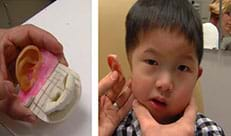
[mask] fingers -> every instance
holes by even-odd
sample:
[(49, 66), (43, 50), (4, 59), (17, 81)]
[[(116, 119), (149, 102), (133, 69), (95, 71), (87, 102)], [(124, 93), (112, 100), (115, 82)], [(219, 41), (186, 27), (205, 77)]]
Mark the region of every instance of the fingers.
[(0, 82), (0, 100), (7, 99), (11, 95), (16, 93), (15, 88), (12, 82), (5, 80), (1, 81)]
[(133, 105), (133, 109), (137, 118), (140, 123), (141, 127), (142, 130), (146, 130), (146, 128), (150, 128), (149, 127), (154, 125), (157, 124), (158, 124), (153, 118), (152, 116), (146, 108), (136, 100), (134, 100), (132, 107)]
[(59, 61), (59, 63), (64, 64), (62, 65), (68, 66), (68, 63), (64, 55), (65, 54), (61, 54), (57, 56)]
[(7, 30), (8, 29), (2, 29), (1, 27), (0, 32), (0, 40), (4, 34)]
[[(133, 97), (132, 93), (128, 93), (124, 98), (124, 100), (122, 106), (121, 105), (119, 111), (118, 109), (118, 114), (120, 118), (120, 121), (126, 116), (131, 109), (132, 108), (132, 104), (134, 100), (134, 95)], [(126, 98), (127, 97), (129, 98)]]
[(0, 81), (0, 101), (5, 99), (6, 98), (8, 94), (7, 95), (8, 86), (4, 83), (6, 82)]
[(128, 100), (131, 94), (132, 93), (130, 88), (131, 80), (129, 80), (124, 87), (122, 92), (118, 97), (115, 103), (117, 104), (118, 108), (121, 108)]
[(114, 84), (109, 92), (107, 92), (107, 95), (112, 102), (113, 104), (117, 99), (117, 98), (120, 94), (122, 91), (124, 87), (125, 85), (126, 87), (125, 82), (125, 78), (119, 78), (122, 79), (118, 81)]
[(195, 124), (194, 123), (196, 119), (196, 115), (197, 109), (195, 102), (195, 100), (194, 96), (192, 96), (190, 102), (186, 108), (184, 112), (184, 115), (180, 118), (181, 119), (177, 121), (182, 122), (183, 122), (191, 124)]
[(112, 89), (110, 89), (112, 90), (108, 92), (107, 95), (113, 103), (114, 103), (117, 98), (120, 94), (124, 86), (125, 82), (125, 78), (123, 74), (122, 73), (121, 67), (118, 60), (117, 55), (111, 54), (112, 55), (108, 55), (107, 60), (108, 58), (108, 64), (112, 72), (113, 71), (117, 71), (119, 75), (119, 77), (117, 83), (113, 85)]
[(24, 106), (23, 106), (22, 102), (21, 104), (19, 100), (16, 96), (13, 98), (11, 98), (11, 105), (10, 103), (9, 107), (7, 111), (8, 115), (14, 119), (19, 120), (20, 120), (32, 123), (36, 122), (36, 116), (28, 109)]
[(23, 105), (19, 100), (18, 96), (13, 92), (15, 92), (15, 88), (12, 83), (8, 82), (7, 81), (6, 85), (8, 96), (6, 106), (6, 114), (7, 114), (14, 119), (30, 122), (32, 123), (36, 121), (36, 118), (30, 110), (23, 106)]
[(11, 82), (7, 81), (1, 81), (0, 84), (0, 111), (5, 113), (14, 119), (30, 122), (32, 123), (35, 122), (36, 118), (30, 110), (23, 106), (22, 102), (21, 104), (17, 96), (14, 92), (15, 92), (15, 88)]
[(4, 51), (4, 47), (2, 46), (0, 46), (0, 81), (5, 80), (8, 78), (7, 76), (7, 72), (6, 69), (7, 71), (5, 60)]
[(17, 47), (21, 49), (28, 45), (30, 45), (32, 44), (40, 48), (46, 49), (47, 50), (51, 52), (55, 55), (57, 56), (61, 63), (62, 63), (65, 65), (67, 65), (67, 63), (63, 53), (63, 48), (62, 46), (54, 36), (48, 32), (41, 29), (35, 26), (31, 25), (25, 25), (17, 27), (16, 27), (9, 30), (9, 34), (7, 36), (7, 40)]
[(117, 71), (114, 71), (110, 73), (99, 82), (99, 89), (98, 87), (99, 91), (99, 97), (100, 97), (110, 90), (115, 83), (118, 79), (119, 76)]

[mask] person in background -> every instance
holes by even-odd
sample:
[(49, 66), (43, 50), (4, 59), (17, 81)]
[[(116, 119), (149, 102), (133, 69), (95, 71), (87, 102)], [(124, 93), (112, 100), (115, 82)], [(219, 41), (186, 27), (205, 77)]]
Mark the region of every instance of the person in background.
[(221, 19), (221, 35), (222, 38), (221, 49), (231, 49), (231, 38), (230, 40), (231, 32), (231, 0), (222, 0), (222, 14), (221, 18), (219, 16), (220, 0), (214, 0), (209, 4), (210, 16), (210, 23), (211, 23), (216, 26), (217, 30), (219, 27), (219, 19)]

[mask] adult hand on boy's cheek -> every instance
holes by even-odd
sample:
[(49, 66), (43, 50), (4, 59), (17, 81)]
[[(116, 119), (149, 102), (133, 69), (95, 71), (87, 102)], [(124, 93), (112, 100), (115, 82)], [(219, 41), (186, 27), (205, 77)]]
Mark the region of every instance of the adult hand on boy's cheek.
[(136, 100), (133, 103), (133, 108), (136, 115), (140, 123), (142, 134), (142, 135), (147, 136), (156, 136), (154, 135), (163, 136), (170, 136), (168, 135), (175, 136), (194, 136), (194, 130), (196, 115), (196, 106), (194, 100), (194, 98), (192, 98), (190, 102), (190, 103), (185, 110), (184, 115), (177, 121), (173, 123), (163, 125), (158, 123), (152, 116), (147, 109)]
[(119, 80), (121, 75), (116, 71), (112, 71), (114, 72), (109, 73), (105, 78), (100, 81), (99, 86), (99, 135), (102, 136), (108, 136), (112, 135), (114, 131), (119, 124), (120, 122), (125, 116), (131, 108), (132, 103), (133, 99), (133, 96), (129, 87), (131, 82), (132, 81), (128, 81), (126, 84), (124, 78), (121, 79), (123, 80)]
[(16, 92), (13, 82), (16, 83), (15, 72), (15, 63), (18, 55), (21, 50), (26, 46), (30, 45), (34, 45), (40, 48), (46, 49), (56, 55), (60, 62), (66, 65), (68, 65), (64, 57), (62, 45), (49, 33), (35, 26), (31, 25), (23, 25), (19, 26), (9, 29), (0, 29), (0, 98), (0, 112), (3, 112), (15, 119), (31, 122), (35, 122), (35, 117), (30, 110), (26, 108), (21, 104), (20, 105), (19, 100), (15, 92)]

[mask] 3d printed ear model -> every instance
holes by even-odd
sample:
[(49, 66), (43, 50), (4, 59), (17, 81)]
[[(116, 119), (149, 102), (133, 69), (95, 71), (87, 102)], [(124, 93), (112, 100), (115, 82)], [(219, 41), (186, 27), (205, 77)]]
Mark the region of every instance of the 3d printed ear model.
[(66, 118), (73, 108), (75, 104), (80, 97), (81, 91), (81, 86), (79, 76), (73, 71), (67, 67), (61, 64), (59, 64), (57, 58), (52, 54), (47, 51), (42, 50), (41, 53), (42, 59), (42, 63), (40, 67), (38, 72), (37, 79), (33, 84), (33, 86), (27, 91), (20, 91), (19, 94), (20, 99), (24, 104), (26, 106), (36, 115), (42, 120), (48, 123), (56, 123), (62, 121)]
[(40, 52), (38, 48), (34, 46), (27, 46), (19, 55), (16, 62), (16, 76), (20, 85), (21, 89), (25, 92), (29, 90), (32, 86), (36, 79), (38, 74), (38, 71), (42, 63), (42, 57)]

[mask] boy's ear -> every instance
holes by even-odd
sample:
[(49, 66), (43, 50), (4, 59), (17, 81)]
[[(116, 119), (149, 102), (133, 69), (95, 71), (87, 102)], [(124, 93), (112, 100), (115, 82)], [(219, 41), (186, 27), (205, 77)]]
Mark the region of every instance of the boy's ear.
[(111, 54), (109, 55), (108, 55), (107, 59), (109, 67), (110, 67), (111, 71), (116, 71), (121, 74), (122, 74), (121, 68), (121, 64), (120, 66), (117, 56), (118, 55)]
[(198, 80), (201, 76), (203, 72), (202, 66), (201, 68), (199, 65), (197, 78)]

